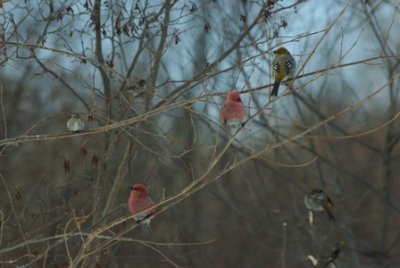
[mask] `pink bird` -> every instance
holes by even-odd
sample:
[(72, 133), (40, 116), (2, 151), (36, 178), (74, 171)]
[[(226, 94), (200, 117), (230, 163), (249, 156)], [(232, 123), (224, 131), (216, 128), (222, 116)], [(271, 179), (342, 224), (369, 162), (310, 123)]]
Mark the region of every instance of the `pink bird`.
[(128, 201), (128, 207), (131, 214), (135, 214), (134, 219), (138, 223), (143, 222), (142, 226), (142, 230), (144, 234), (150, 234), (151, 230), (150, 222), (152, 218), (152, 215), (157, 211), (153, 208), (148, 210), (147, 208), (151, 207), (154, 203), (150, 197), (147, 188), (142, 184), (133, 184), (129, 189), (131, 190), (130, 195)]
[(232, 91), (228, 93), (225, 103), (220, 113), (220, 120), (224, 122), (225, 125), (228, 121), (240, 121), (243, 127), (244, 125), (247, 117), (244, 106), (241, 100), (240, 95), (237, 91)]

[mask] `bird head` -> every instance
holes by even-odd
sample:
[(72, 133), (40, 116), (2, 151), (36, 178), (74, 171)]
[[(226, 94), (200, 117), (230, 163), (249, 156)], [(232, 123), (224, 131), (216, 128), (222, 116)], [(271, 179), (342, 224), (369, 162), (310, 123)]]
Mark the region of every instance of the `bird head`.
[(314, 188), (308, 193), (309, 197), (313, 198), (322, 199), (320, 200), (324, 199), (325, 195), (324, 191), (320, 188)]
[(132, 191), (135, 191), (139, 193), (139, 194), (143, 194), (147, 195), (148, 194), (148, 190), (146, 188), (143, 184), (134, 184), (128, 188)]
[(320, 188), (315, 188), (311, 191), (312, 193), (321, 194), (325, 192)]
[(228, 101), (229, 100), (237, 102), (241, 102), (240, 94), (236, 91), (230, 91), (227, 97)]
[(138, 81), (138, 86), (142, 88), (143, 87), (146, 85), (146, 80), (142, 79)]
[(281, 55), (290, 54), (288, 50), (286, 48), (282, 47), (278, 48), (278, 49), (273, 51), (274, 54), (277, 55)]
[(69, 118), (78, 119), (81, 117), (77, 114), (71, 114), (69, 117)]

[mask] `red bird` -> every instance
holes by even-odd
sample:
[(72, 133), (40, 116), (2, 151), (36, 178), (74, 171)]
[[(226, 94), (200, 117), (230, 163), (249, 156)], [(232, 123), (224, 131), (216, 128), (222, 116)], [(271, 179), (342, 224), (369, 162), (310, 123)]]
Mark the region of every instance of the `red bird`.
[(244, 106), (241, 100), (240, 95), (237, 91), (232, 91), (228, 93), (225, 103), (220, 113), (220, 120), (225, 124), (229, 121), (240, 121), (243, 127), (247, 117)]
[(151, 232), (151, 228), (150, 223), (152, 216), (156, 210), (153, 208), (148, 210), (147, 208), (151, 207), (154, 203), (150, 197), (147, 188), (142, 184), (133, 184), (129, 189), (131, 190), (130, 195), (128, 201), (128, 207), (131, 214), (135, 214), (134, 218), (138, 224), (143, 221), (142, 228), (143, 233), (147, 234)]

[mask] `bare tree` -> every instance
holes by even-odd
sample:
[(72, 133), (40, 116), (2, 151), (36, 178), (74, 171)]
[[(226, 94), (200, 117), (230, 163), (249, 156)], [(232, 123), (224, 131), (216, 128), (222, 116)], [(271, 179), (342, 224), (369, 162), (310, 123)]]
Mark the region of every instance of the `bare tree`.
[[(113, 1), (2, 1), (0, 16), (0, 61), (1, 65), (0, 102), (0, 202), (0, 262), (2, 266), (85, 267), (299, 267), (399, 267), (399, 230), (400, 206), (397, 160), (399, 156), (398, 95), (400, 62), (398, 1), (176, 1), (121, 0)], [(157, 211), (152, 222), (153, 232), (145, 237), (126, 207), (131, 183), (142, 183), (149, 187)], [(278, 98), (269, 99), (269, 91), (273, 82), (272, 51), (281, 46), (289, 48), (297, 62), (296, 75), (283, 83)], [(227, 92), (239, 91), (249, 117), (244, 127), (220, 123), (219, 114)], [(303, 197), (313, 188), (323, 188), (333, 201), (334, 223), (323, 213), (307, 211)], [(65, 125), (70, 114), (79, 114), (85, 123), (85, 131), (68, 132)]]

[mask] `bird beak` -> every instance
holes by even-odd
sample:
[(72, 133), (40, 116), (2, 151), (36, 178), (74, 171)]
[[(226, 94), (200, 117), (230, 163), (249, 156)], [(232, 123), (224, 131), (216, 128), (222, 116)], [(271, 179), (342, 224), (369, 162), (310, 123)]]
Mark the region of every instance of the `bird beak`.
[(128, 188), (131, 190), (133, 190), (133, 187), (131, 186)]
[(277, 52), (277, 50), (274, 50), (273, 53), (276, 54)]

